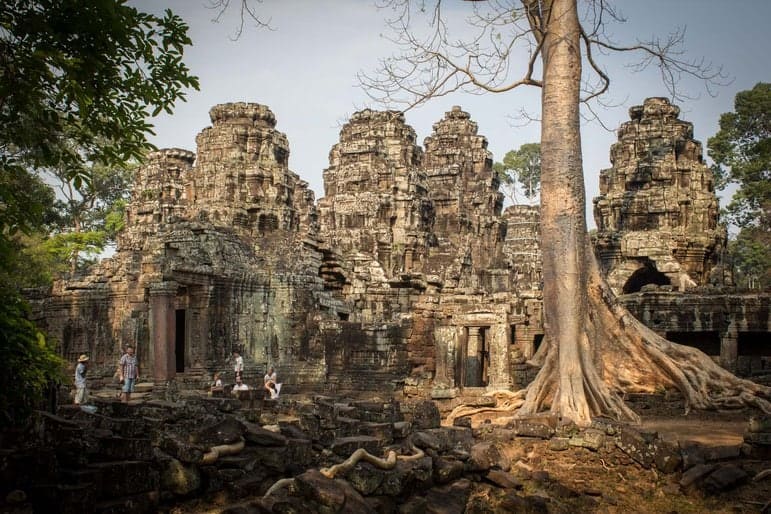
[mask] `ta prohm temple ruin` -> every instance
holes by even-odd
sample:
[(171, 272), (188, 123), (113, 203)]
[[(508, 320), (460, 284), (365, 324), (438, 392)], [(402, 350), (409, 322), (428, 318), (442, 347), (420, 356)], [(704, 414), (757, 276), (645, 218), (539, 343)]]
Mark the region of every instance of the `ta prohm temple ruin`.
[[(343, 126), (324, 173), (324, 197), (316, 201), (306, 182), (288, 167), (289, 143), (268, 106), (249, 103), (215, 105), (210, 112), (212, 124), (197, 135), (196, 152), (168, 148), (150, 154), (136, 175), (125, 231), (120, 235), (116, 253), (85, 274), (56, 281), (51, 292), (34, 299), (36, 322), (58, 341), (63, 356), (71, 363), (83, 352), (91, 356), (90, 378), (110, 380), (124, 346), (134, 346), (155, 394), (169, 388), (199, 388), (209, 384), (214, 372), (233, 370), (228, 358), (235, 349), (244, 355), (246, 376), (258, 381), (271, 365), (280, 371), (284, 394), (339, 394), (405, 401), (432, 399), (449, 408), (491, 390), (522, 388), (538, 371), (527, 363), (543, 340), (538, 207), (516, 205), (505, 209), (487, 142), (468, 113), (454, 106), (421, 145), (401, 112), (359, 111)], [(638, 319), (669, 340), (698, 347), (731, 371), (756, 378), (771, 366), (771, 293), (738, 291), (722, 261), (727, 229), (720, 223), (712, 173), (703, 161), (701, 143), (693, 139), (693, 125), (678, 118), (679, 108), (660, 98), (650, 98), (632, 109), (610, 151), (612, 168), (600, 172), (600, 196), (594, 199), (596, 255), (611, 287)]]

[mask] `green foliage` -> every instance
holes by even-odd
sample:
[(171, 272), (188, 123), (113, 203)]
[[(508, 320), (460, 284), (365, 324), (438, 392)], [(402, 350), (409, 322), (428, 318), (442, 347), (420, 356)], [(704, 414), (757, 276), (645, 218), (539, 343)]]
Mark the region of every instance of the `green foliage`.
[(736, 238), (729, 242), (728, 250), (734, 264), (735, 281), (738, 286), (754, 289), (766, 289), (771, 288), (771, 246), (771, 231), (762, 229), (758, 227), (746, 227), (741, 229)]
[(3, 364), (3, 371), (0, 375), (0, 425), (20, 425), (33, 409), (38, 407), (44, 393), (50, 383), (62, 383), (64, 379), (63, 371), (64, 363), (43, 335), (27, 317), (27, 307), (17, 295), (0, 302), (0, 360)]
[[(78, 250), (90, 252), (122, 223), (115, 219), (121, 208), (122, 194), (112, 195), (115, 169), (132, 159), (139, 160), (150, 145), (145, 137), (153, 130), (147, 119), (163, 111), (171, 112), (174, 102), (185, 98), (186, 88), (198, 88), (198, 80), (181, 61), (185, 47), (191, 44), (184, 21), (168, 10), (161, 16), (141, 12), (123, 0), (6, 0), (0, 3), (0, 292), (0, 360), (3, 366), (0, 382), (0, 423), (24, 417), (39, 401), (48, 381), (60, 379), (61, 360), (29, 319), (19, 288), (48, 280), (50, 258)], [(39, 179), (38, 172), (54, 170), (75, 193), (67, 199), (86, 203), (87, 211), (79, 210), (77, 203), (68, 205), (55, 216), (53, 191)], [(92, 188), (103, 192), (102, 199), (88, 203), (87, 194)], [(52, 227), (56, 227), (57, 237), (45, 238)]]
[(516, 203), (516, 187), (521, 187), (526, 198), (532, 200), (537, 197), (540, 187), (541, 165), (541, 152), (539, 143), (530, 143), (522, 145), (518, 150), (508, 151), (502, 161), (494, 164), (493, 168), (512, 201)]
[(191, 44), (185, 23), (170, 11), (159, 17), (128, 6), (125, 0), (8, 0), (0, 4), (0, 106), (0, 154), (4, 156), (3, 168), (22, 164), (34, 168), (57, 168), (79, 181), (86, 178), (82, 171), (87, 162), (112, 166), (140, 157), (149, 146), (146, 137), (153, 127), (146, 120), (162, 111), (171, 112), (174, 102), (185, 97), (185, 88), (198, 88), (198, 79), (190, 74), (182, 59), (184, 47)]
[(56, 202), (56, 208), (59, 214), (58, 224), (54, 229), (51, 238), (43, 243), (47, 250), (57, 258), (70, 263), (70, 268), (73, 272), (79, 267), (90, 262), (103, 251), (106, 245), (114, 241), (124, 224), (123, 218), (136, 164), (111, 168), (99, 165), (90, 166), (86, 169), (88, 181), (76, 181), (60, 170), (54, 170), (48, 173), (49, 182), (56, 183), (60, 193), (60, 200)]
[(727, 207), (727, 211), (731, 222), (739, 226), (764, 224), (768, 226), (771, 207), (771, 83), (758, 83), (752, 90), (744, 91), (737, 94), (735, 100), (735, 112), (721, 114), (719, 132), (708, 140), (708, 155), (713, 159), (719, 185), (721, 189), (730, 182), (738, 185), (738, 190)]
[(708, 155), (713, 159), (717, 185), (721, 189), (732, 183), (738, 187), (724, 213), (727, 221), (739, 227), (740, 233), (730, 246), (734, 263), (740, 276), (739, 283), (756, 281), (756, 285), (763, 288), (771, 287), (770, 273), (771, 265), (771, 179), (771, 83), (758, 83), (752, 89), (738, 93), (735, 98), (735, 111), (721, 115), (719, 132), (708, 140)]

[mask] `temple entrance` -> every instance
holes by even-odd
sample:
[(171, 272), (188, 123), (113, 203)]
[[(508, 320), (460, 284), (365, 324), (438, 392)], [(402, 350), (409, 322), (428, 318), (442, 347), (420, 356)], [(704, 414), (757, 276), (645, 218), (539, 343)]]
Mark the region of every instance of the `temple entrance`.
[(186, 322), (186, 309), (177, 309), (175, 312), (175, 364), (177, 373), (183, 373), (185, 370), (185, 346), (186, 334), (185, 330)]
[(464, 357), (459, 364), (463, 367), (459, 374), (461, 379), (459, 383), (461, 387), (483, 387), (487, 386), (490, 361), (489, 350), (489, 342), (486, 340), (489, 327), (467, 327)]
[(639, 292), (643, 286), (650, 284), (661, 285), (670, 285), (670, 280), (662, 273), (657, 270), (651, 262), (647, 261), (644, 266), (633, 273), (623, 287), (622, 293), (627, 294)]

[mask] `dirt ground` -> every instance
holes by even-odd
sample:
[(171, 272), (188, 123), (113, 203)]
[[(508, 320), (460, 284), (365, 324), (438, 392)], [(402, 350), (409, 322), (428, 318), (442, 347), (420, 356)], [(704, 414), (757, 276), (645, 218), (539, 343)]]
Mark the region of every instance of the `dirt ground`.
[[(761, 471), (771, 468), (771, 461), (754, 460), (743, 458), (729, 461), (748, 472), (749, 478), (745, 484), (725, 492), (710, 494), (694, 489), (683, 490), (680, 485), (681, 472), (666, 475), (651, 469), (645, 469), (618, 449), (608, 448), (595, 452), (582, 448), (572, 448), (559, 452), (549, 450), (548, 442), (518, 438), (512, 442), (512, 454), (519, 457), (511, 472), (522, 479), (523, 487), (519, 494), (547, 498), (547, 512), (572, 513), (585, 512), (602, 513), (756, 513), (769, 511), (768, 503), (771, 499), (771, 476), (755, 482), (751, 479)], [(752, 410), (729, 412), (692, 412), (688, 416), (651, 412), (643, 418), (640, 430), (655, 431), (665, 440), (678, 443), (683, 447), (696, 444), (717, 449), (741, 445)], [(492, 504), (496, 503), (499, 491), (489, 488), (486, 500)]]

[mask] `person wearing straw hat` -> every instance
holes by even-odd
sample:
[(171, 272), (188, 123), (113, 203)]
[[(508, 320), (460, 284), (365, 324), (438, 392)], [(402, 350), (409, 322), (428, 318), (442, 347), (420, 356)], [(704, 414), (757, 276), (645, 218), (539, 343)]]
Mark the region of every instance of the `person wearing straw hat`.
[(75, 404), (80, 405), (85, 404), (88, 399), (88, 394), (86, 380), (86, 375), (89, 358), (86, 354), (81, 354), (78, 359), (75, 371), (75, 386), (76, 390), (74, 402)]

